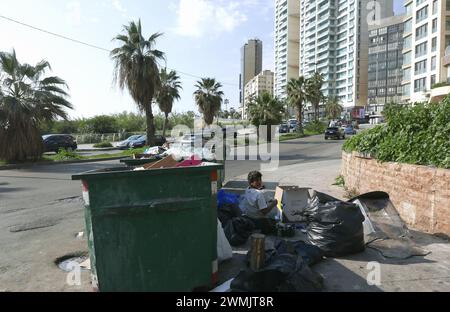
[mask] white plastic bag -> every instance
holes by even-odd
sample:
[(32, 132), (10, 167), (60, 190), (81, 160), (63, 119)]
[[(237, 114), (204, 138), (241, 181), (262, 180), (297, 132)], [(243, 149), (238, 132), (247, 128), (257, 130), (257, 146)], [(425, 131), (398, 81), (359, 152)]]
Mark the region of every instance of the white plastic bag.
[(219, 263), (220, 262), (233, 258), (233, 253), (232, 248), (226, 237), (221, 223), (219, 219), (217, 222), (218, 226), (217, 227), (217, 251)]

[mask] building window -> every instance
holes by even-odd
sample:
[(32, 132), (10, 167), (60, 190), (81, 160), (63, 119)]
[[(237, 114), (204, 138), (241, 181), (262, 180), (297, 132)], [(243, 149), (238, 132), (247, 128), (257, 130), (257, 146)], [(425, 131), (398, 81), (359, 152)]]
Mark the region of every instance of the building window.
[(403, 49), (405, 49), (406, 50), (411, 48), (412, 46), (412, 36), (407, 36), (409, 37), (405, 37), (404, 40), (403, 45)]
[(433, 8), (432, 6), (433, 14), (432, 12), (433, 16), (435, 14), (437, 14), (438, 9), (437, 0), (434, 0), (433, 3)]
[(436, 56), (433, 56), (431, 59), (431, 70), (435, 70), (436, 68)]
[(436, 83), (436, 75), (432, 75), (431, 78), (431, 87), (433, 87)]
[(431, 52), (436, 52), (437, 50), (437, 37), (433, 37), (435, 38), (432, 38), (432, 43)]
[(416, 12), (416, 23), (418, 23), (424, 20), (428, 17), (428, 6), (425, 6), (425, 7), (421, 9)]
[(415, 49), (415, 56), (416, 58), (419, 57), (426, 55), (427, 51), (427, 42), (424, 42), (424, 43), (417, 45)]
[(422, 78), (414, 81), (414, 92), (426, 91), (426, 78)]
[(426, 37), (427, 35), (427, 30), (428, 24), (426, 24), (420, 27), (416, 28), (416, 40), (419, 40)]
[(411, 62), (411, 52), (407, 52), (409, 53), (405, 53), (403, 56), (403, 63), (404, 65), (412, 63)]
[(426, 72), (427, 62), (425, 59), (424, 61), (422, 61), (415, 63), (415, 75), (417, 75), (422, 74)]
[(412, 32), (412, 19), (408, 20), (406, 23), (405, 21), (404, 28), (404, 32), (407, 33)]
[(436, 17), (432, 22), (432, 33), (433, 33), (437, 32), (437, 26), (438, 28), (437, 19)]
[(424, 0), (416, 0), (416, 6), (418, 6), (424, 2), (426, 1)]
[(407, 84), (403, 86), (403, 96), (410, 96), (410, 92), (411, 86), (410, 84)]

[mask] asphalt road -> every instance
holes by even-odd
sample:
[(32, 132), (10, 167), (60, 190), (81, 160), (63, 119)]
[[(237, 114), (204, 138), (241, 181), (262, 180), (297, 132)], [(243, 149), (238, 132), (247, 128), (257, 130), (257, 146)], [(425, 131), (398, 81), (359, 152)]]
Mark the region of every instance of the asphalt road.
[[(58, 291), (68, 290), (65, 281), (66, 275), (63, 271), (56, 273), (54, 261), (58, 258), (77, 251), (82, 251), (86, 249), (85, 242), (75, 238), (77, 233), (84, 230), (84, 215), (80, 181), (71, 181), (71, 176), (77, 173), (120, 165), (117, 160), (109, 162), (38, 166), (27, 169), (0, 171), (0, 251), (0, 290), (17, 291), (31, 291), (35, 290)], [(280, 167), (296, 163), (322, 161), (340, 159), (342, 141), (324, 141), (322, 135), (308, 138), (280, 143)], [(241, 161), (226, 161), (226, 172), (227, 178), (243, 175), (252, 170), (259, 170), (261, 161), (239, 160)], [(89, 290), (89, 286), (84, 286), (78, 290)], [(84, 278), (89, 279), (88, 274), (84, 274)], [(61, 282), (55, 284), (55, 279)]]

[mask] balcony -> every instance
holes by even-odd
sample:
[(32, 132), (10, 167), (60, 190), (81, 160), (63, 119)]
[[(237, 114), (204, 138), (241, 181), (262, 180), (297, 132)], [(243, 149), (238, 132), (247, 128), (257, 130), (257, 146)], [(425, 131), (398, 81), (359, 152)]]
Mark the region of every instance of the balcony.
[(442, 101), (446, 96), (450, 94), (450, 81), (442, 83), (440, 83), (433, 86), (431, 90), (430, 98), (430, 102), (433, 103), (438, 103)]

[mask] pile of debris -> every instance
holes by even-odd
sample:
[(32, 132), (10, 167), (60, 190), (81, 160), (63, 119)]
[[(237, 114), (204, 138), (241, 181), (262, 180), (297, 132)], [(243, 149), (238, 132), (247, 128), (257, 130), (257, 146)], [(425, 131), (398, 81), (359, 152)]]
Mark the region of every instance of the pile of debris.
[[(313, 192), (312, 196), (302, 188), (294, 187), (277, 188), (276, 196), (279, 201), (280, 221), (288, 223), (295, 232), (301, 228), (304, 235), (299, 240), (267, 239), (264, 252), (264, 265), (256, 269), (251, 266), (250, 259), (255, 246), (251, 247), (247, 257), (247, 269), (243, 270), (232, 280), (226, 283), (227, 291), (320, 291), (323, 287), (323, 278), (312, 270), (311, 267), (326, 258), (342, 257), (362, 252), (368, 247), (378, 250), (386, 257), (404, 259), (414, 256), (423, 256), (429, 253), (415, 245), (412, 241), (406, 226), (400, 218), (386, 193), (376, 192), (363, 195), (346, 202), (319, 192)], [(224, 246), (223, 237), (233, 246), (239, 246), (245, 244), (254, 231), (250, 220), (238, 210), (237, 195), (223, 193), (219, 197), (219, 216), (223, 229), (221, 248), (229, 251), (228, 256), (232, 258), (231, 247)], [(281, 223), (285, 228), (286, 224)]]

